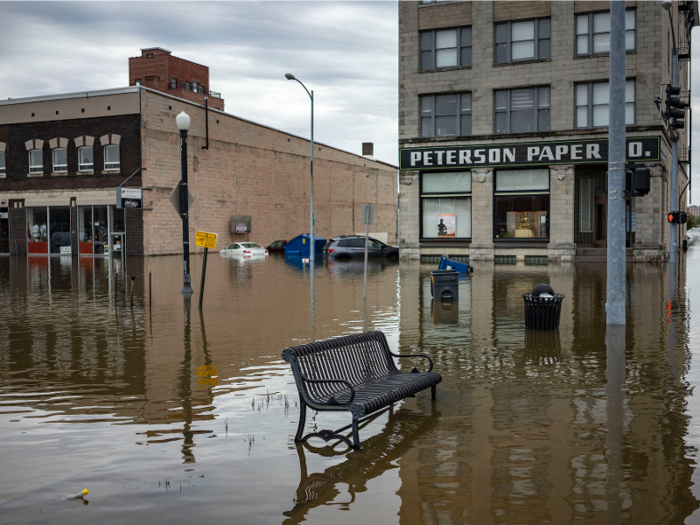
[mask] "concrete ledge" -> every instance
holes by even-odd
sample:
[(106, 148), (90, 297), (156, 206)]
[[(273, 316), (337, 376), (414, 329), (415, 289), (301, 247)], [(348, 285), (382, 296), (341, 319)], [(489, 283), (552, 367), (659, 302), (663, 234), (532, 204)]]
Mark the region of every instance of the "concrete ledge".
[(573, 262), (576, 252), (576, 243), (563, 243), (550, 243), (547, 248), (547, 256), (550, 261), (569, 262)]
[(470, 261), (490, 261), (494, 260), (495, 252), (494, 248), (495, 246), (493, 243), (489, 244), (480, 244), (472, 243), (470, 246)]

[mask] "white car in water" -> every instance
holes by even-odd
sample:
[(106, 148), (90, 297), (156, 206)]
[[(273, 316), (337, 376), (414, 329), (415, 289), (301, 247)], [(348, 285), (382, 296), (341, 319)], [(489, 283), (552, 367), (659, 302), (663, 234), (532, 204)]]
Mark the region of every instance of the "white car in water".
[(220, 251), (220, 255), (240, 257), (263, 257), (268, 255), (268, 250), (265, 248), (255, 243), (247, 242), (241, 242), (237, 243), (234, 243), (225, 248)]

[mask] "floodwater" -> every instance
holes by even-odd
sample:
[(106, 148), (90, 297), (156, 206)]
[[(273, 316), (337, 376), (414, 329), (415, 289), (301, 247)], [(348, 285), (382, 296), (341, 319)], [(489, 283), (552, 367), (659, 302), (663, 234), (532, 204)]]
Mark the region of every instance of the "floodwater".
[[(366, 309), (362, 297), (362, 263), (328, 263), (316, 269), (312, 294), (309, 267), (275, 258), (239, 261), (210, 255), (203, 310), (180, 296), (182, 262), (176, 257), (129, 260), (115, 281), (115, 265), (106, 259), (0, 258), (0, 513), (2, 523), (143, 523), (218, 522), (242, 524), (400, 523), (405, 524), (700, 523), (700, 471), (695, 467), (700, 438), (700, 405), (692, 395), (700, 377), (697, 360), (700, 319), (691, 315), (691, 303), (700, 301), (700, 276), (684, 269), (699, 267), (700, 247), (691, 247), (672, 290), (667, 265), (628, 265), (628, 327), (605, 332), (605, 264), (536, 266), (477, 264), (474, 276), (460, 282), (459, 301), (450, 307), (431, 302), (429, 272), (436, 265), (375, 263), (370, 266)], [(298, 399), (290, 369), (280, 356), (285, 347), (365, 330), (383, 330), (395, 352), (430, 354), (443, 377), (434, 405), (428, 390), (400, 403), (360, 430), (365, 452), (347, 452), (312, 440), (307, 449), (292, 442), (299, 414)], [(544, 281), (565, 295), (559, 333), (525, 333), (522, 294)], [(311, 413), (306, 429), (338, 428), (350, 422), (348, 414)], [(202, 257), (193, 257), (193, 287), (198, 291)], [(88, 503), (62, 497), (89, 488)], [(422, 362), (408, 359), (399, 364), (406, 370)], [(132, 296), (126, 275), (136, 275)], [(149, 294), (148, 269), (152, 264), (152, 290)]]

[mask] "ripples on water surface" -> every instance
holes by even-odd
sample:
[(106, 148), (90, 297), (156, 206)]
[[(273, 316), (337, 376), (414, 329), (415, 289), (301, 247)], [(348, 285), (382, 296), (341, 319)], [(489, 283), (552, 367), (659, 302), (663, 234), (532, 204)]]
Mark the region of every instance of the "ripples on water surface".
[[(614, 341), (625, 341), (625, 352), (606, 358), (605, 265), (495, 266), (481, 263), (471, 278), (460, 282), (459, 303), (435, 306), (430, 298), (430, 265), (373, 263), (370, 270), (366, 311), (362, 302), (362, 263), (336, 263), (317, 268), (312, 301), (308, 268), (278, 259), (238, 261), (210, 256), (204, 310), (200, 313), (195, 295), (189, 308), (181, 298), (181, 260), (176, 257), (129, 261), (127, 274), (137, 275), (132, 302), (121, 276), (117, 286), (107, 259), (0, 258), (0, 511), (4, 523), (74, 523), (173, 522), (216, 519), (238, 523), (527, 523), (602, 523), (606, 517), (625, 523), (694, 522), (699, 502), (694, 460), (700, 436), (692, 390), (700, 379), (692, 359), (700, 327), (690, 314), (690, 300), (700, 295), (698, 278), (681, 271), (678, 299), (671, 302), (667, 266), (628, 265), (629, 326)], [(367, 330), (384, 330), (394, 350), (430, 353), (444, 378), (434, 407), (427, 392), (408, 399), (361, 431), (365, 453), (335, 454), (298, 451), (292, 440), (298, 416), (298, 399), (289, 367), (279, 357), (286, 346)], [(544, 280), (564, 295), (560, 333), (524, 333), (522, 294)], [(348, 416), (320, 414), (308, 424), (332, 429), (349, 422)], [(60, 498), (89, 487), (89, 505)], [(198, 286), (201, 258), (193, 258), (193, 283)], [(697, 267), (700, 250), (690, 249), (687, 266)], [(147, 264), (153, 264), (152, 301), (148, 294)]]

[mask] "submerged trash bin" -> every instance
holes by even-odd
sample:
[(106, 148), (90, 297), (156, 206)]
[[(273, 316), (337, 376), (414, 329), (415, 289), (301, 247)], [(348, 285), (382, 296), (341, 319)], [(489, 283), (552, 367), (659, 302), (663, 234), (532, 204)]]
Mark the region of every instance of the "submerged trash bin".
[(461, 274), (468, 275), (469, 273), (473, 273), (473, 267), (465, 263), (460, 262), (451, 260), (444, 256), (443, 256), (438, 267), (438, 270), (457, 270)]
[(556, 294), (552, 288), (547, 284), (542, 283), (537, 285), (531, 293), (525, 293), (521, 294), (524, 299), (525, 307), (525, 323), (526, 329), (537, 330), (558, 330), (559, 326), (562, 300), (565, 296), (562, 294)]
[(456, 270), (436, 270), (431, 272), (431, 293), (434, 299), (440, 301), (449, 301), (458, 300), (458, 288), (459, 272)]

